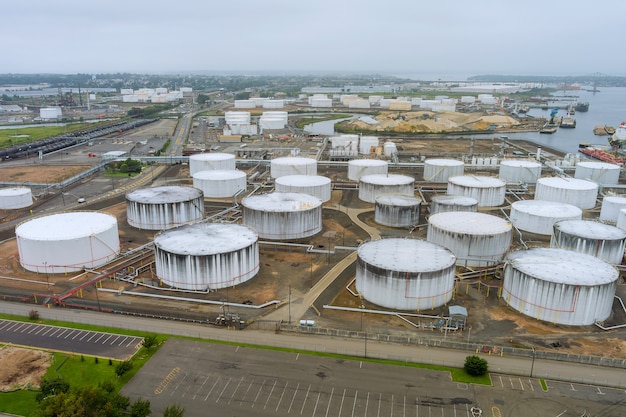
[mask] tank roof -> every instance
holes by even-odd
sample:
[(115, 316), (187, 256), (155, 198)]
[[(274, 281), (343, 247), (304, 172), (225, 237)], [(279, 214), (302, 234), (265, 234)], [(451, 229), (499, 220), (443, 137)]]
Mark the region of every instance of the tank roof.
[(383, 166), (388, 165), (388, 162), (386, 161), (374, 159), (357, 159), (353, 160), (349, 160), (348, 165), (363, 166)]
[(619, 240), (626, 239), (626, 231), (614, 226), (590, 220), (572, 219), (558, 221), (554, 224), (554, 228), (566, 233), (581, 237), (608, 240)]
[(606, 163), (608, 162), (592, 161), (582, 161), (577, 163), (577, 166), (580, 166), (588, 168), (599, 169), (615, 170), (615, 169), (619, 170), (620, 166), (616, 164)]
[(413, 206), (421, 204), (421, 199), (413, 196), (392, 194), (386, 194), (388, 195), (383, 195), (376, 198), (376, 203), (395, 206)]
[(197, 179), (214, 180), (219, 180), (238, 179), (246, 176), (245, 172), (238, 170), (208, 170), (206, 171), (200, 171), (193, 174), (193, 178)]
[(235, 155), (226, 153), (201, 153), (199, 154), (194, 154), (189, 157), (191, 160), (206, 161), (226, 160), (235, 159)]
[(435, 201), (438, 203), (445, 203), (470, 206), (478, 204), (478, 200), (472, 197), (456, 195), (438, 195), (431, 198), (431, 201)]
[(267, 194), (255, 195), (244, 198), (241, 202), (243, 206), (252, 209), (273, 212), (284, 212), (303, 211), (318, 207), (322, 205), (322, 201), (318, 198), (308, 194), (300, 193), (290, 193), (275, 192)]
[(254, 230), (246, 226), (237, 224), (209, 223), (195, 223), (197, 224), (187, 225), (161, 232), (154, 238), (154, 244), (162, 250), (173, 253), (183, 255), (192, 255), (201, 256), (232, 252), (241, 249), (248, 247), (258, 240), (258, 235)]
[(456, 176), (448, 178), (448, 182), (458, 185), (479, 188), (502, 187), (506, 187), (506, 182), (498, 178), (485, 176), (464, 175), (462, 176)]
[(570, 217), (582, 215), (582, 209), (576, 206), (570, 204), (544, 200), (521, 200), (513, 203), (512, 206), (516, 210), (524, 213), (528, 213), (540, 216), (547, 216), (552, 217), (556, 216), (561, 217)]
[(379, 185), (399, 185), (410, 184), (415, 182), (414, 178), (409, 176), (394, 174), (371, 174), (360, 177), (360, 181), (362, 182)]
[(442, 166), (455, 166), (464, 165), (464, 162), (462, 161), (450, 159), (426, 159), (424, 163), (426, 164)]
[(31, 189), (26, 187), (9, 187), (11, 188), (6, 188), (0, 189), (0, 197), (8, 197), (22, 195), (31, 193)]
[(617, 270), (610, 264), (594, 256), (565, 249), (555, 248), (533, 248), (531, 249), (512, 252), (507, 256), (507, 262), (523, 273), (538, 279), (559, 284), (578, 285), (587, 286), (607, 284), (616, 281), (619, 275)]
[(485, 213), (473, 212), (467, 212), (452, 211), (448, 212), (442, 212), (434, 214), (429, 217), (429, 223), (441, 229), (457, 233), (465, 233), (473, 235), (484, 235), (498, 233), (504, 233), (512, 229), (511, 223), (499, 217)]
[(282, 157), (276, 158), (271, 160), (271, 164), (281, 164), (288, 165), (317, 164), (317, 161), (315, 159), (304, 157)]
[(604, 201), (615, 203), (619, 203), (626, 204), (626, 197), (624, 196), (607, 196), (603, 198), (603, 202)]
[(593, 182), (581, 179), (572, 178), (550, 177), (546, 177), (537, 179), (537, 183), (548, 186), (557, 188), (579, 190), (592, 190), (598, 188), (598, 184)]
[(186, 186), (157, 186), (159, 187), (144, 188), (133, 191), (126, 194), (126, 199), (146, 204), (153, 204), (174, 203), (188, 201), (197, 198), (203, 198), (203, 192), (197, 188)]
[(22, 238), (34, 240), (49, 240), (51, 241), (73, 239), (99, 233), (108, 230), (113, 227), (117, 227), (117, 219), (110, 214), (98, 212), (79, 211), (77, 212), (72, 212), (53, 214), (26, 221), (17, 226), (15, 231), (16, 235)]
[(314, 175), (288, 175), (277, 178), (275, 181), (276, 184), (287, 185), (306, 186), (310, 186), (323, 185), (330, 184), (331, 180), (327, 177)]
[(391, 270), (405, 272), (425, 272), (442, 270), (456, 264), (456, 257), (451, 251), (444, 247), (434, 243), (423, 240), (398, 238), (390, 238), (381, 240), (371, 241), (360, 245), (357, 251), (359, 258), (371, 265)]
[(526, 160), (521, 160), (513, 159), (511, 160), (503, 160), (501, 161), (501, 165), (516, 167), (531, 168), (541, 167), (541, 164), (538, 162)]

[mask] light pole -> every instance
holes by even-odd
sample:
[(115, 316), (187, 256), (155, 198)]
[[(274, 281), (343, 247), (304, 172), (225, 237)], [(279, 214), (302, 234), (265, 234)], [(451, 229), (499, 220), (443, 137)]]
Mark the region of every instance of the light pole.
[(44, 261), (43, 263), (45, 271), (46, 280), (47, 284), (47, 288), (49, 291), (50, 287), (49, 278), (47, 268), (47, 261)]
[(530, 376), (532, 379), (533, 375), (534, 366), (535, 358), (536, 354), (534, 346), (531, 346), (532, 352), (532, 360), (531, 365)]
[(289, 301), (288, 310), (288, 316), (289, 324), (291, 324), (291, 285), (289, 285), (289, 296), (288, 303)]
[(363, 331), (363, 320), (365, 308), (364, 304), (359, 307), (362, 309), (361, 318), (361, 332), (363, 332), (364, 342), (364, 358), (367, 358), (367, 332), (365, 331)]

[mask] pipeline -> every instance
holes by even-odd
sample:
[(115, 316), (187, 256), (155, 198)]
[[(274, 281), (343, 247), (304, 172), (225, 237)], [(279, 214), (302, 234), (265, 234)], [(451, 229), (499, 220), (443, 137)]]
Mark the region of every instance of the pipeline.
[[(594, 324), (601, 329), (607, 331), (626, 327), (626, 324), (623, 324), (614, 326), (606, 327), (602, 326), (599, 322), (595, 322)], [(615, 295), (614, 297), (618, 300), (622, 307), (625, 313), (626, 313), (626, 307), (623, 301), (619, 296)]]

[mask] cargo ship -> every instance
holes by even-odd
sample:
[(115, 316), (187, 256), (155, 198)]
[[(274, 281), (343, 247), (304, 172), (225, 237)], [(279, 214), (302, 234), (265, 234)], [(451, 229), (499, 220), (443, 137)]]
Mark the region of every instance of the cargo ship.
[(575, 105), (575, 111), (582, 112), (587, 112), (589, 108), (589, 102), (577, 102)]
[(604, 162), (620, 165), (626, 163), (626, 157), (617, 155), (609, 152), (601, 148), (596, 147), (583, 143), (579, 144), (579, 152), (580, 152), (592, 158), (597, 159)]

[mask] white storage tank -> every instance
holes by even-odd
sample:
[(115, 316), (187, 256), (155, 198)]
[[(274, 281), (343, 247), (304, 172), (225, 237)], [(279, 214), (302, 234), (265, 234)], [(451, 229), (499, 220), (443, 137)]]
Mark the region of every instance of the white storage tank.
[(82, 270), (86, 268), (95, 268), (105, 264), (114, 259), (120, 253), (120, 247), (117, 218), (109, 214), (97, 212), (69, 212), (44, 216), (23, 222), (16, 227), (15, 232), (21, 266), (27, 270), (40, 273), (64, 273)]
[(602, 221), (616, 223), (618, 219), (619, 213), (621, 209), (626, 208), (626, 197), (620, 196), (608, 196), (603, 198), (601, 206), (600, 219)]
[(383, 153), (386, 157), (390, 157), (394, 154), (398, 153), (397, 149), (397, 145), (393, 142), (389, 141), (385, 141), (383, 145)]
[(621, 169), (619, 165), (609, 163), (592, 161), (583, 161), (585, 162), (580, 162), (576, 165), (575, 174), (575, 178), (592, 181), (599, 184), (606, 185), (613, 185), (618, 184)]
[(391, 227), (408, 227), (418, 225), (420, 220), (420, 210), (421, 200), (413, 196), (403, 195), (383, 195), (376, 198), (375, 203), (375, 215), (374, 219), (376, 223)]
[(430, 215), (442, 212), (456, 211), (475, 212), (478, 210), (478, 202), (475, 198), (463, 196), (451, 195), (439, 195), (431, 197), (430, 208)]
[(192, 176), (197, 172), (213, 170), (235, 170), (235, 157), (233, 154), (223, 153), (200, 153), (200, 154), (189, 155), (189, 163), (190, 175)]
[(271, 160), (271, 174), (272, 178), (277, 178), (289, 175), (317, 175), (317, 162), (315, 159), (303, 157), (282, 157)]
[(161, 186), (157, 187), (139, 189), (126, 194), (127, 218), (128, 224), (139, 229), (156, 230), (168, 229), (201, 220), (204, 215), (204, 199), (203, 192), (197, 188), (186, 186)]
[(222, 198), (231, 197), (240, 192), (246, 190), (247, 180), (245, 172), (238, 170), (212, 170), (210, 171), (201, 171), (193, 174), (193, 186), (203, 192), (205, 198)]
[(576, 326), (589, 325), (605, 320), (610, 316), (619, 275), (617, 270), (610, 264), (596, 257), (564, 249), (552, 248), (534, 248), (510, 253), (507, 257), (503, 274), (502, 297), (510, 307), (530, 317), (557, 324)]
[(515, 227), (523, 231), (544, 235), (551, 235), (553, 232), (553, 227), (556, 222), (563, 220), (575, 220), (582, 219), (582, 210), (574, 205), (558, 202), (539, 200), (523, 200), (514, 202), (511, 206), (510, 214), (509, 218)]
[(348, 161), (348, 179), (354, 181), (358, 181), (362, 176), (378, 174), (385, 175), (388, 173), (388, 162), (380, 160), (370, 159), (356, 159)]
[(483, 176), (469, 176), (461, 176), (451, 177), (448, 179), (447, 194), (454, 195), (462, 195), (474, 198), (478, 201), (478, 207), (490, 207), (499, 206), (504, 203), (506, 190), (506, 183), (498, 178)]
[(0, 189), (0, 210), (7, 210), (18, 209), (28, 207), (33, 204), (32, 196), (32, 192), (30, 188), (24, 187), (12, 187), (8, 188)]
[(508, 183), (514, 183), (535, 184), (541, 176), (542, 166), (540, 163), (532, 161), (522, 160), (504, 160), (500, 162), (499, 174), (499, 178)]
[(423, 177), (425, 181), (432, 182), (438, 182), (443, 183), (447, 182), (450, 177), (461, 176), (464, 174), (464, 163), (461, 161), (449, 159), (429, 159), (424, 162), (424, 168)]
[(430, 216), (428, 221), (427, 240), (450, 249), (457, 256), (457, 265), (478, 267), (491, 265), (501, 262), (510, 247), (512, 238), (512, 225), (507, 221), (499, 217), (483, 213), (473, 212), (442, 212)]
[(439, 245), (426, 241), (414, 239), (392, 238), (368, 242), (360, 245), (357, 252), (356, 289), (364, 298), (373, 303), (388, 308), (402, 310), (420, 310), (431, 309), (444, 305), (452, 298), (454, 286), (455, 256), (451, 251)]
[(305, 193), (317, 197), (323, 202), (329, 201), (331, 197), (331, 180), (328, 178), (323, 176), (309, 175), (288, 175), (275, 179), (275, 188), (277, 192), (282, 192)]
[(359, 153), (365, 155), (376, 153), (376, 149), (379, 145), (379, 138), (372, 136), (361, 136), (359, 142)]
[(359, 192), (358, 196), (360, 200), (371, 203), (375, 203), (377, 197), (387, 194), (393, 194), (414, 196), (414, 186), (415, 178), (403, 175), (391, 174), (384, 175), (378, 174), (361, 176), (359, 183)]
[(297, 193), (274, 193), (255, 195), (244, 198), (241, 203), (243, 207), (243, 223), (257, 231), (259, 237), (266, 239), (279, 240), (298, 239), (312, 236), (322, 231), (322, 201), (318, 198), (307, 194)]
[(260, 265), (258, 243), (258, 237), (255, 231), (243, 225), (214, 223), (197, 223), (161, 232), (154, 238), (155, 265), (156, 275), (164, 284), (175, 288), (198, 291), (205, 291), (235, 286), (251, 279), (258, 273)]
[(624, 256), (624, 252), (626, 245), (626, 231), (611, 225), (589, 220), (581, 220), (563, 220), (555, 223), (550, 245), (551, 247), (568, 249), (595, 256), (603, 260), (612, 264), (621, 264)]
[(358, 145), (359, 139), (358, 135), (345, 135), (335, 136), (331, 137), (331, 149), (338, 149), (354, 151), (358, 151)]
[(590, 181), (579, 179), (552, 177), (547, 177), (538, 179), (535, 194), (535, 199), (560, 202), (573, 205), (583, 209), (590, 209), (595, 207), (598, 191), (598, 184)]
[(621, 209), (618, 215), (618, 217), (616, 225), (619, 228), (623, 230), (626, 230), (626, 208), (622, 209)]

